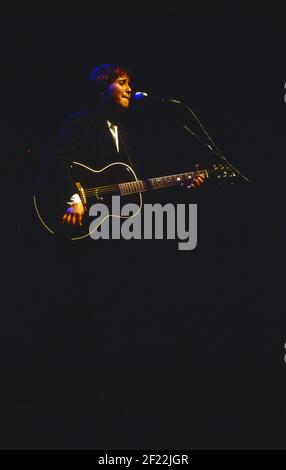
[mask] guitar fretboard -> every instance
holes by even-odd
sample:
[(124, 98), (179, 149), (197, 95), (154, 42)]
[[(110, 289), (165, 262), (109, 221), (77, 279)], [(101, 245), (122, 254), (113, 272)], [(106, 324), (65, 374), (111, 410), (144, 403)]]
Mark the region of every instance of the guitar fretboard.
[(142, 192), (147, 191), (148, 187), (146, 181), (141, 180), (137, 180), (137, 181), (122, 183), (117, 186), (119, 186), (120, 194), (123, 195), (133, 194)]
[(119, 188), (121, 195), (125, 195), (137, 193), (146, 191), (149, 189), (153, 190), (171, 186), (179, 185), (183, 183), (186, 183), (194, 177), (196, 173), (200, 174), (204, 173), (207, 178), (209, 173), (205, 170), (200, 170), (202, 171), (184, 173), (159, 177), (151, 178), (146, 181), (140, 180), (132, 182), (123, 183), (119, 184)]
[(107, 194), (112, 194), (129, 195), (162, 188), (178, 185), (191, 183), (193, 178), (197, 175), (203, 174), (208, 179), (213, 173), (219, 181), (228, 181), (233, 182), (233, 178), (237, 176), (233, 169), (227, 165), (217, 164), (217, 163), (206, 169), (172, 175), (151, 178), (146, 180), (139, 180), (117, 184), (103, 186), (99, 186), (91, 188), (83, 188), (86, 197), (94, 196), (98, 199)]

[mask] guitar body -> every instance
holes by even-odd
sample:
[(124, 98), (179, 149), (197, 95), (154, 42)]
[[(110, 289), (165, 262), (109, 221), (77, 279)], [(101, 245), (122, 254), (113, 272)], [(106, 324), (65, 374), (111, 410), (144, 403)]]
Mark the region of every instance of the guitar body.
[[(89, 208), (94, 204), (98, 203), (106, 205), (109, 210), (109, 217), (114, 217), (127, 218), (112, 212), (112, 196), (116, 195), (120, 196), (120, 191), (119, 184), (125, 182), (134, 182), (138, 181), (136, 174), (130, 166), (122, 162), (114, 162), (98, 170), (79, 162), (72, 162), (70, 169), (71, 175), (75, 184), (75, 188), (74, 192), (79, 194), (86, 209), (83, 225), (62, 224), (62, 218), (68, 207), (67, 203), (70, 195), (62, 195), (55, 191), (53, 187), (48, 184), (43, 183), (38, 186), (36, 195), (34, 197), (34, 205), (38, 218), (42, 224), (50, 234), (73, 240), (80, 240), (90, 236), (89, 230), (90, 222), (95, 219), (89, 216)], [(124, 203), (132, 203), (138, 206), (138, 212), (140, 212), (142, 205), (142, 198), (141, 193), (124, 196)], [(93, 223), (93, 230), (96, 230), (104, 221), (106, 218), (99, 222), (95, 227)], [(133, 217), (138, 214), (132, 214)]]

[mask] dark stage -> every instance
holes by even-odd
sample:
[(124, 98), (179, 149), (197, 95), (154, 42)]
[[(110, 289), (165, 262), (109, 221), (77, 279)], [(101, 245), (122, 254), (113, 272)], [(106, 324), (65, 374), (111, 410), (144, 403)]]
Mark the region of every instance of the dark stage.
[[(0, 444), (0, 449), (285, 449), (285, 409), (286, 343), (284, 292), (285, 238), (284, 204), (284, 172), (285, 70), (284, 66), (285, 30), (282, 13), (263, 7), (192, 7), (189, 11), (166, 6), (162, 11), (138, 13), (122, 5), (114, 10), (57, 12), (5, 13), (1, 17), (3, 87), (2, 196), (5, 209), (2, 214), (2, 264)], [(178, 251), (178, 240), (92, 240), (61, 242), (50, 236), (37, 219), (33, 206), (35, 180), (43, 152), (55, 138), (66, 115), (79, 110), (85, 103), (85, 81), (91, 67), (106, 62), (127, 64), (134, 73), (134, 90), (147, 91), (153, 96), (176, 98), (190, 106), (224, 154), (250, 181), (227, 186), (210, 184), (192, 191), (171, 189), (146, 195), (148, 202), (198, 203), (197, 247), (193, 250)], [(167, 145), (166, 136), (175, 129), (180, 133), (185, 122), (196, 125), (189, 112), (157, 102), (133, 109), (127, 121), (139, 166), (143, 161), (147, 175), (167, 174), (174, 166), (180, 173), (204, 153), (199, 144), (185, 132), (180, 148)]]

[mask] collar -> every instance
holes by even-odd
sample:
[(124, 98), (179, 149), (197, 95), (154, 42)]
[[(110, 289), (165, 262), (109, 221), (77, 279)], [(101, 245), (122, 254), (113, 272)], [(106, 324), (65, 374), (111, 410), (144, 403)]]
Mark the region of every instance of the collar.
[(108, 120), (105, 122), (107, 122), (109, 129), (110, 129), (114, 131), (118, 130), (117, 129), (117, 125), (116, 125), (112, 123)]

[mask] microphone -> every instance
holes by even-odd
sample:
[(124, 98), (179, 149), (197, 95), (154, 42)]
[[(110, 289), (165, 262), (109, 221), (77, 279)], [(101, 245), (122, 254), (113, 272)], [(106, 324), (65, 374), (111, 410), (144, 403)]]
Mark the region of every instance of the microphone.
[(148, 101), (166, 102), (181, 103), (180, 101), (167, 98), (163, 98), (151, 95), (150, 95), (146, 92), (138, 91), (134, 93), (133, 100), (134, 100), (138, 102), (143, 101)]

